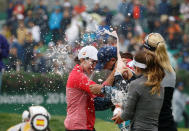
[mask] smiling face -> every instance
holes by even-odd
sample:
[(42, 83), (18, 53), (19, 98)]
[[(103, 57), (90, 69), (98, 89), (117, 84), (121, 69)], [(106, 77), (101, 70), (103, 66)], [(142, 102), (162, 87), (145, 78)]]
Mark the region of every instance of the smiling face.
[(110, 61), (106, 62), (105, 66), (104, 64), (104, 69), (111, 70), (112, 70), (117, 60), (115, 59), (117, 58), (111, 58)]
[(90, 59), (82, 59), (81, 61), (81, 65), (84, 71), (87, 75), (91, 75), (95, 68), (97, 61), (89, 58)]

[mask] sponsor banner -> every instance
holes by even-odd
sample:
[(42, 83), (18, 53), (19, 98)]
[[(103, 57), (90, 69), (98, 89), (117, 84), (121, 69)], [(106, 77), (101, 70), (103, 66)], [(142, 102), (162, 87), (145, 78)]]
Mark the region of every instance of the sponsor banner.
[[(0, 113), (19, 113), (19, 114), (23, 113), (24, 110), (28, 109), (29, 106), (34, 105), (40, 105), (45, 107), (51, 115), (66, 115), (66, 106), (67, 108), (66, 101), (66, 96), (64, 92), (59, 92), (61, 93), (49, 93), (41, 94), (37, 93), (29, 94), (12, 94), (4, 93), (0, 95)], [(109, 110), (105, 110), (107, 111), (96, 111), (96, 117), (101, 119), (110, 121), (112, 116), (112, 112)]]
[(15, 95), (10, 95), (6, 94), (0, 95), (0, 104), (32, 104), (36, 105), (47, 104), (66, 104), (66, 97), (64, 93), (47, 93), (47, 95), (31, 94)]

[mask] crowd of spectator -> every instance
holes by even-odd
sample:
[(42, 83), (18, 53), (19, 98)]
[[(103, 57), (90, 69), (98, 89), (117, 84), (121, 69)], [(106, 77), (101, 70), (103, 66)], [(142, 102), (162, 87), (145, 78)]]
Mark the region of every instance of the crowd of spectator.
[(3, 26), (1, 32), (9, 41), (10, 45), (10, 55), (6, 61), (6, 70), (20, 70), (20, 68), (26, 71), (39, 72), (43, 73), (51, 71), (61, 74), (66, 71), (69, 71), (73, 66), (73, 60), (75, 55), (82, 46), (87, 45), (94, 45), (97, 49), (105, 45), (109, 45), (116, 46), (116, 39), (107, 35), (101, 35), (99, 32), (104, 29), (115, 30), (118, 32), (120, 41), (120, 51), (124, 53), (129, 52), (133, 53), (138, 50), (140, 50), (146, 35), (151, 32), (159, 32), (166, 40), (167, 46), (171, 60), (171, 62), (175, 69), (184, 69), (189, 70), (189, 0), (185, 0), (181, 2), (177, 0), (161, 0), (159, 4), (154, 0), (147, 0), (147, 3), (143, 4), (138, 0), (123, 0), (117, 5), (117, 10), (112, 10), (107, 6), (102, 7), (99, 0), (94, 0), (94, 5), (92, 10), (87, 10), (87, 6), (82, 0), (78, 0), (78, 5), (72, 5), (69, 0), (55, 0), (55, 5), (52, 10), (48, 10), (48, 4), (44, 4), (44, 0), (39, 0), (36, 4), (31, 0), (19, 0), (13, 1), (9, 0), (6, 12), (7, 16), (6, 22)]

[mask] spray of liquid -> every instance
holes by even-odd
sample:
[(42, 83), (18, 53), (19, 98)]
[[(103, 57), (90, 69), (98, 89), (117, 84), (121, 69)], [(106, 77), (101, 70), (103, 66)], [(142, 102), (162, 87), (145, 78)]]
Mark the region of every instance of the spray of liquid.
[[(57, 63), (58, 67), (59, 65), (60, 75), (62, 71), (63, 73), (65, 69), (66, 71), (66, 65), (65, 67), (67, 56), (68, 58), (68, 45), (63, 45), (65, 46), (55, 46), (50, 49), (48, 49), (49, 52), (47, 53), (47, 57), (52, 59), (52, 61), (53, 63)], [(51, 65), (53, 66), (53, 64)]]
[(122, 61), (120, 53), (119, 44), (119, 39), (116, 31), (111, 32), (108, 30), (104, 29), (104, 33), (105, 33), (116, 38), (117, 38), (117, 45), (116, 43), (117, 49), (117, 57), (118, 59), (117, 68), (121, 68), (126, 66), (124, 62)]

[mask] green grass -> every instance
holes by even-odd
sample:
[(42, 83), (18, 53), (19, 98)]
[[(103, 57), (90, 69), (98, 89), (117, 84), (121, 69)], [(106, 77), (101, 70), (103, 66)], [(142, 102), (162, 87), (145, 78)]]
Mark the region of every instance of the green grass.
[[(17, 123), (21, 122), (21, 115), (19, 114), (12, 114), (4, 113), (0, 113), (0, 131), (5, 131), (10, 127), (13, 125), (17, 124)], [(98, 131), (119, 131), (116, 125), (112, 122), (110, 122), (104, 121), (100, 119), (96, 119), (95, 125), (95, 129)], [(52, 116), (50, 122), (50, 127), (52, 131), (63, 131), (65, 130), (64, 125), (64, 121), (65, 117), (63, 116)], [(189, 131), (189, 129), (180, 129), (177, 131)]]

